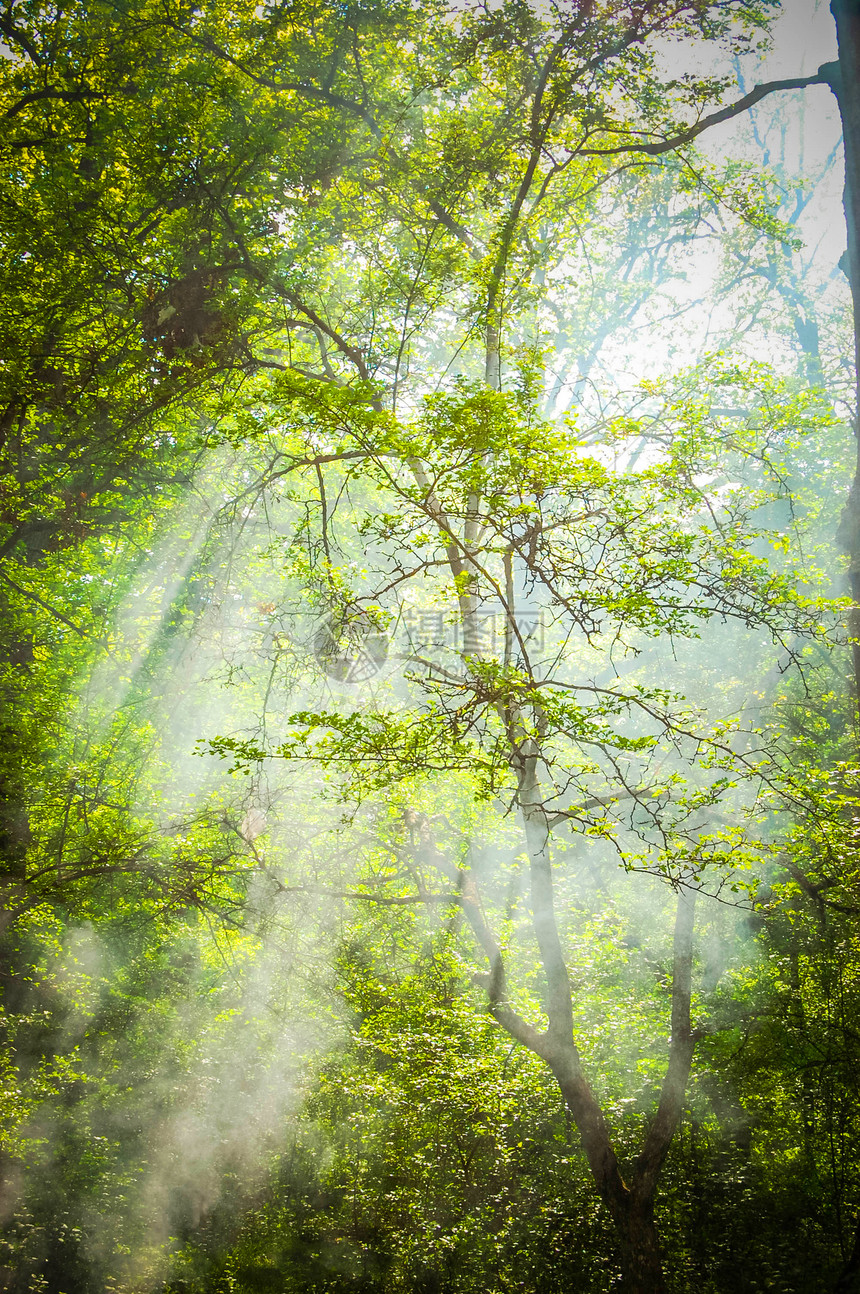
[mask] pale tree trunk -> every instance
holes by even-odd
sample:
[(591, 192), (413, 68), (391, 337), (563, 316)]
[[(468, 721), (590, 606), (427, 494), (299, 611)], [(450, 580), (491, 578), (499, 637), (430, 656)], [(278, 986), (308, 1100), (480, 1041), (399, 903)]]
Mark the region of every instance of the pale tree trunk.
[(546, 1012), (549, 1027), (542, 1033), (529, 1024), (507, 1003), (505, 971), (500, 948), (484, 916), (476, 886), (467, 871), (459, 874), (461, 905), (491, 968), (484, 981), (492, 1014), (513, 1038), (537, 1054), (552, 1072), (578, 1130), (595, 1185), (614, 1223), (625, 1294), (665, 1294), (659, 1238), (654, 1219), (654, 1205), (661, 1169), (680, 1120), (695, 1041), (690, 1015), (695, 890), (679, 889), (674, 937), (671, 1033), (668, 1064), (659, 1105), (628, 1183), (622, 1175), (606, 1119), (583, 1071), (574, 1037), (572, 991), (555, 915), (549, 832), (538, 773), (539, 758), (531, 741), (515, 747), (514, 759), (518, 780), (518, 797), (524, 824), (529, 862), (533, 927), (547, 983)]
[(631, 1294), (660, 1294), (664, 1289), (660, 1245), (654, 1221), (654, 1203), (661, 1170), (681, 1115), (694, 1046), (690, 1020), (693, 924), (696, 893), (685, 889), (679, 891), (674, 939), (671, 1034), (668, 1065), (659, 1105), (629, 1183), (623, 1181), (603, 1113), (584, 1075), (574, 1040), (571, 989), (555, 918), (549, 835), (542, 799), (536, 754), (526, 757), (520, 772), (520, 797), (530, 861), (533, 923), (548, 986), (546, 1007), (549, 1024), (545, 1037), (545, 1056), (578, 1129), (599, 1192), (614, 1221), (624, 1277), (624, 1289)]
[(847, 268), (853, 303), (855, 395), (854, 432), (857, 448), (855, 474), (839, 527), (838, 539), (849, 559), (849, 576), (852, 604), (848, 627), (852, 642), (855, 699), (860, 706), (860, 0), (832, 0), (831, 8), (837, 27), (838, 61), (820, 69), (834, 92), (839, 106), (843, 132), (845, 167), (844, 204), (847, 233)]

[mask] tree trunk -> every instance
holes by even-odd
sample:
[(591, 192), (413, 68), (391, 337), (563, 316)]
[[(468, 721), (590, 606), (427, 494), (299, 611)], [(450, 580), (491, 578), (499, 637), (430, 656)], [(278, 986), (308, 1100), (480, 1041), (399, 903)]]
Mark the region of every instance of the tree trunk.
[(578, 1065), (552, 1066), (566, 1104), (576, 1123), (598, 1192), (612, 1217), (622, 1274), (619, 1290), (626, 1294), (665, 1294), (661, 1247), (654, 1219), (654, 1208), (657, 1180), (647, 1183), (643, 1189), (629, 1188), (622, 1178), (603, 1114), (587, 1083), (578, 1071)]
[(530, 1044), (552, 1069), (576, 1125), (598, 1190), (613, 1219), (618, 1242), (624, 1294), (663, 1294), (665, 1289), (660, 1245), (654, 1219), (654, 1204), (662, 1166), (680, 1120), (695, 1042), (691, 1025), (692, 953), (696, 892), (694, 888), (679, 886), (674, 934), (671, 1033), (668, 1064), (659, 1104), (634, 1167), (630, 1186), (623, 1180), (604, 1114), (582, 1070), (574, 1038), (571, 987), (555, 917), (549, 831), (539, 779), (537, 751), (525, 742), (518, 767), (518, 800), (523, 819), (530, 862), (532, 922), (547, 982), (546, 1010), (549, 1024), (546, 1032)]
[(623, 1276), (621, 1287), (625, 1294), (663, 1294), (666, 1288), (663, 1275), (661, 1251), (653, 1216), (653, 1200), (646, 1203), (631, 1200), (626, 1220), (616, 1223)]
[(855, 392), (854, 432), (858, 454), (853, 481), (841, 519), (837, 539), (849, 558), (849, 581), (853, 605), (849, 619), (849, 631), (852, 641), (855, 698), (860, 707), (860, 0), (830, 0), (837, 31), (838, 61), (820, 69), (837, 98), (843, 130), (845, 169), (844, 204), (847, 233), (847, 268), (853, 303)]

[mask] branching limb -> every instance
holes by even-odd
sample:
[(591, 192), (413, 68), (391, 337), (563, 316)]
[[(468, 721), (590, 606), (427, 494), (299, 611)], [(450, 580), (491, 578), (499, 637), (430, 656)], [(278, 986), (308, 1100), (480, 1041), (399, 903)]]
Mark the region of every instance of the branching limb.
[(580, 156), (601, 156), (638, 153), (654, 156), (675, 150), (691, 142), (707, 130), (741, 114), (769, 95), (778, 92), (804, 89), (810, 86), (830, 84), (826, 69), (820, 69), (817, 73), (804, 77), (791, 78), (761, 84), (733, 104), (708, 115), (681, 132), (665, 140), (623, 144), (605, 147), (595, 147), (579, 146), (576, 151)]

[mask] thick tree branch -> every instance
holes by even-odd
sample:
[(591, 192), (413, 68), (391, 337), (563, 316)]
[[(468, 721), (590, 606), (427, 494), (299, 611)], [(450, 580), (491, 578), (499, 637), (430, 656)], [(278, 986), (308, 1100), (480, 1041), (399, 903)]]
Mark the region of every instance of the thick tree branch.
[(654, 156), (669, 152), (691, 142), (705, 131), (745, 112), (764, 98), (774, 93), (806, 88), (815, 85), (828, 85), (829, 81), (823, 68), (816, 73), (805, 77), (790, 78), (761, 84), (732, 104), (705, 117), (679, 133), (665, 140), (614, 145), (606, 147), (580, 147), (576, 149), (577, 154), (585, 156), (608, 156), (629, 153), (639, 153)]
[(30, 93), (24, 96), (2, 114), (3, 119), (9, 119), (21, 112), (28, 106), (36, 102), (47, 100), (59, 100), (66, 103), (83, 102), (90, 100), (105, 98), (100, 92), (84, 89), (73, 91), (48, 88), (40, 91)]
[(33, 40), (13, 24), (8, 16), (0, 15), (0, 32), (6, 39), (24, 51), (33, 64), (39, 66), (43, 63), (43, 59)]
[(0, 570), (0, 578), (18, 593), (39, 605), (53, 617), (63, 623), (84, 639), (88, 639), (90, 635), (32, 590), (25, 588), (12, 579), (4, 572)]

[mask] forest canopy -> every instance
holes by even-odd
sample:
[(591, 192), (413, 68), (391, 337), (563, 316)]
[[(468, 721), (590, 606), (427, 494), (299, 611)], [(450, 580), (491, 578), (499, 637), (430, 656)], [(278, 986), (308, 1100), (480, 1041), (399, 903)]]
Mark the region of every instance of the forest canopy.
[(9, 1294), (299, 1294), (551, 1294), (860, 1290), (860, 860), (857, 847), (860, 704), (860, 12), (856, 0), (491, 0), (304, 0), (290, 4), (11, 0), (0, 12), (0, 313), (0, 882), (0, 1274)]

